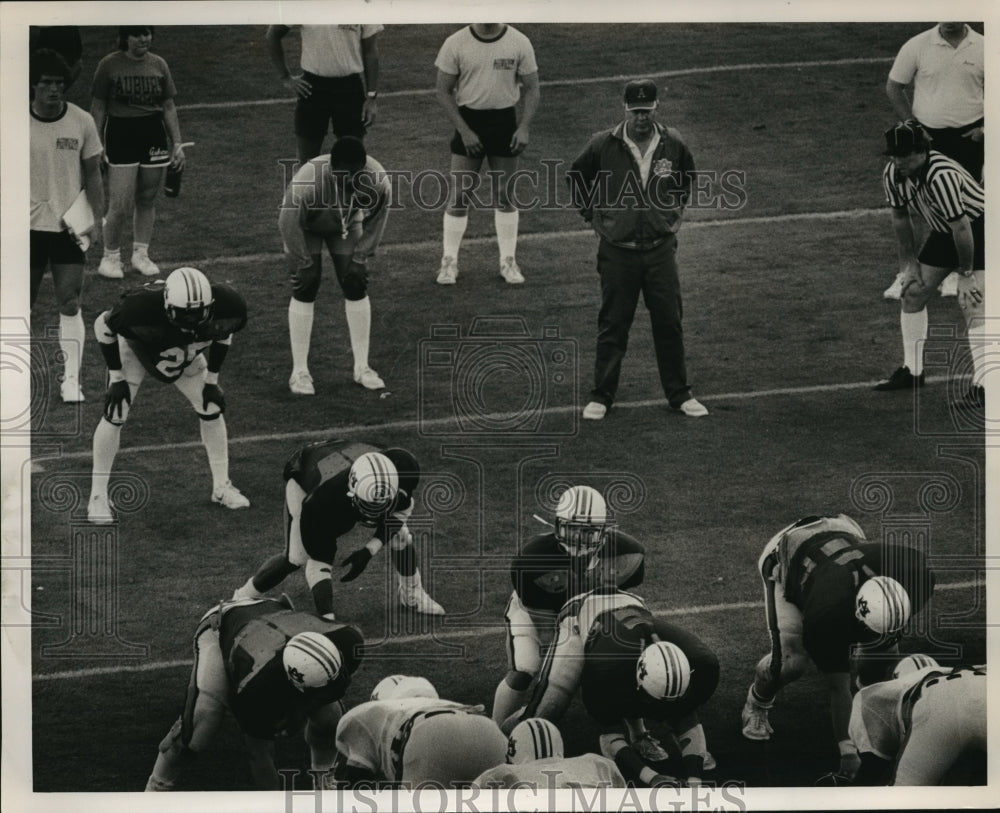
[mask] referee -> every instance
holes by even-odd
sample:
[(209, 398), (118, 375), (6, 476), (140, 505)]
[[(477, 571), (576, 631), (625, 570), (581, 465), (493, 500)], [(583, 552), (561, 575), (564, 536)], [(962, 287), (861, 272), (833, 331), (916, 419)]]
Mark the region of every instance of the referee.
[[(883, 185), (887, 201), (892, 208), (894, 230), (897, 238), (900, 270), (904, 275), (900, 322), (903, 344), (904, 363), (889, 378), (878, 383), (875, 390), (911, 390), (924, 384), (922, 345), (928, 334), (927, 302), (942, 280), (952, 271), (959, 271), (958, 301), (968, 328), (968, 339), (974, 365), (973, 383), (968, 393), (954, 405), (964, 409), (982, 409), (985, 402), (984, 380), (986, 361), (976, 350), (985, 339), (984, 274), (985, 263), (984, 224), (985, 193), (983, 187), (956, 161), (933, 149), (930, 139), (918, 124), (909, 122), (894, 126), (885, 132), (887, 155), (891, 157), (883, 172)], [(918, 251), (909, 215), (911, 208), (928, 224), (929, 234)]]

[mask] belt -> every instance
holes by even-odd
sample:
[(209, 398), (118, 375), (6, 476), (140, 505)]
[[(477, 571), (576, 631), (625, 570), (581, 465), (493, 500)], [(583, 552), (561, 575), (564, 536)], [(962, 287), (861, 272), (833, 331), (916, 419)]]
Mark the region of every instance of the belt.
[(639, 241), (617, 242), (608, 241), (612, 246), (629, 250), (644, 251), (651, 250), (658, 247), (663, 244), (669, 239), (669, 235), (649, 241)]
[(414, 725), (418, 720), (444, 714), (453, 714), (458, 713), (459, 709), (436, 709), (427, 711), (422, 711), (413, 715), (404, 722), (390, 744), (390, 754), (394, 770), (394, 781), (402, 781), (403, 758), (405, 747), (410, 737)]

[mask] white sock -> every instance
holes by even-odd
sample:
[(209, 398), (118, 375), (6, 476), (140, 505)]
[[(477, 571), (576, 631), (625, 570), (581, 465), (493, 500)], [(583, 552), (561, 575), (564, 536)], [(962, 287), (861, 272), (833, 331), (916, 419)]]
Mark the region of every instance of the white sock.
[(289, 302), (288, 315), (289, 332), (293, 365), (293, 373), (308, 370), (308, 358), (314, 314), (314, 302), (303, 302), (293, 298)]
[(528, 696), (528, 690), (517, 690), (510, 687), (504, 679), (496, 688), (492, 712), (492, 719), (499, 725), (524, 705)]
[(900, 322), (904, 355), (904, 364), (914, 376), (922, 375), (923, 361), (923, 350), (922, 343), (927, 339), (928, 325), (928, 316), (926, 307), (917, 313), (900, 312)]
[(501, 263), (508, 257), (516, 257), (516, 253), (519, 218), (519, 211), (515, 209), (512, 213), (496, 210), (494, 214), (495, 226)]
[(344, 300), (345, 311), (354, 362), (354, 373), (357, 375), (368, 368), (368, 362), (371, 319), (371, 306), (369, 297), (365, 296), (362, 300)]
[(120, 260), (121, 252), (120, 248), (113, 250), (106, 248), (104, 250), (103, 256), (116, 260)]
[(85, 338), (85, 328), (81, 310), (74, 315), (69, 317), (60, 313), (59, 334), (59, 343), (62, 351), (65, 356), (64, 371), (65, 378), (71, 378), (78, 379), (80, 370), (83, 346)]
[(695, 756), (701, 756), (707, 752), (707, 743), (703, 727), (700, 723), (676, 736), (680, 747), (682, 756), (694, 755)]
[(468, 218), (467, 214), (458, 216), (445, 213), (443, 219), (443, 256), (457, 259), (461, 243), (468, 224)]
[(91, 495), (100, 494), (107, 496), (110, 473), (120, 445), (121, 426), (117, 426), (102, 418), (96, 427), (93, 439), (93, 461)]
[(261, 598), (265, 595), (255, 588), (253, 577), (252, 577), (242, 586), (233, 592), (233, 599)]
[(148, 257), (148, 252), (149, 244), (147, 243), (133, 242), (133, 256), (141, 256)]
[(224, 416), (221, 416), (213, 420), (203, 420), (199, 419), (201, 439), (206, 450), (213, 481), (213, 490), (218, 490), (229, 480), (228, 469), (228, 436)]
[(986, 341), (986, 326), (985, 319), (974, 317), (968, 323), (968, 342), (973, 364), (973, 375), (972, 386), (985, 386), (985, 382), (987, 370), (987, 355), (985, 351)]

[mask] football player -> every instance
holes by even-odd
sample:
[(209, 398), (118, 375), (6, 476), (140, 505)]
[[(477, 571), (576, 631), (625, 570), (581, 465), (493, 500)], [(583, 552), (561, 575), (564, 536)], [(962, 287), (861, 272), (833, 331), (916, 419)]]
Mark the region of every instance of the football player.
[(560, 609), (573, 596), (607, 584), (627, 590), (641, 584), (644, 574), (644, 548), (636, 539), (614, 527), (609, 518), (605, 500), (599, 492), (588, 486), (578, 485), (565, 489), (557, 503), (554, 530), (531, 539), (513, 560), (510, 569), (513, 592), (505, 609), (508, 673), (496, 689), (492, 717), (499, 725), (526, 702), (530, 682), (540, 667), (542, 653), (552, 637)]
[(235, 591), (234, 598), (257, 597), (279, 585), (289, 574), (302, 567), (319, 614), (333, 619), (333, 589), (331, 573), (337, 551), (338, 539), (359, 523), (374, 530), (369, 543), (351, 553), (341, 564), (351, 569), (340, 579), (345, 582), (355, 579), (387, 542), (399, 582), (399, 598), (404, 605), (424, 614), (441, 615), (446, 611), (424, 590), (411, 534), (405, 523), (414, 509), (415, 490), (419, 480), (419, 464), (410, 452), (400, 449), (381, 449), (371, 444), (340, 439), (313, 442), (296, 451), (285, 465), (285, 550), (264, 562), (246, 583)]
[(625, 780), (613, 761), (601, 755), (589, 753), (570, 758), (565, 757), (562, 737), (558, 728), (550, 721), (539, 718), (530, 718), (518, 724), (509, 735), (506, 762), (486, 771), (474, 780), (472, 786), (482, 788), (506, 788), (529, 787), (551, 789), (570, 788), (625, 787)]
[(861, 763), (854, 782), (860, 785), (937, 785), (962, 755), (977, 751), (985, 754), (987, 730), (987, 672), (985, 666), (940, 667), (933, 659), (920, 655), (904, 659), (894, 673), (893, 679), (862, 688), (854, 697), (849, 727), (851, 741), (859, 752)]
[(279, 222), (292, 288), (288, 319), (293, 368), (289, 381), (290, 392), (297, 395), (314, 395), (315, 390), (308, 366), (315, 303), (321, 282), (321, 253), (325, 243), (344, 298), (344, 308), (353, 357), (355, 382), (370, 390), (382, 389), (386, 384), (369, 365), (371, 305), (367, 292), (368, 278), (367, 262), (375, 253), (384, 233), (391, 196), (391, 184), (382, 165), (368, 155), (362, 142), (353, 136), (344, 136), (336, 140), (329, 154), (304, 163), (290, 182), (279, 211)]
[(798, 520), (775, 535), (765, 547), (758, 564), (764, 585), (766, 614), (772, 650), (760, 660), (742, 712), (743, 736), (752, 740), (768, 740), (773, 732), (767, 716), (779, 689), (801, 677), (810, 659), (825, 677), (829, 695), (833, 729), (840, 754), (839, 774), (852, 777), (858, 766), (858, 755), (847, 734), (852, 700), (850, 672), (852, 649), (862, 643), (859, 669), (864, 670), (866, 658), (876, 662), (880, 653), (896, 652), (903, 626), (929, 599), (935, 581), (921, 552), (907, 547), (866, 541), (862, 528), (846, 514), (832, 516), (811, 516)]
[(333, 774), (337, 782), (349, 786), (377, 781), (404, 783), (407, 788), (417, 787), (422, 783), (437, 783), (438, 787), (451, 787), (453, 782), (469, 782), (485, 770), (502, 762), (507, 749), (507, 739), (494, 722), (484, 715), (484, 708), (440, 699), (432, 684), (423, 678), (392, 676), (379, 684), (373, 693), (378, 699), (355, 706), (343, 715), (337, 728), (336, 738), (337, 756)]
[(690, 785), (699, 784), (703, 773), (715, 767), (696, 711), (713, 695), (720, 675), (717, 657), (697, 636), (652, 615), (640, 597), (612, 586), (574, 597), (561, 609), (555, 641), (550, 645), (526, 707), (503, 724), (506, 731), (514, 723), (534, 716), (554, 721), (561, 718), (578, 688), (582, 688), (582, 700), (589, 715), (601, 725), (601, 753), (615, 761), (625, 778), (646, 785), (675, 784), (678, 780), (652, 769), (648, 762), (663, 768), (671, 756), (645, 726), (645, 719), (667, 721), (680, 751), (683, 777)]
[(314, 771), (329, 771), (334, 764), (336, 727), (344, 708), (341, 701), (362, 658), (363, 638), (357, 628), (293, 610), (285, 597), (281, 599), (247, 599), (219, 603), (203, 616), (194, 634), (194, 666), (182, 714), (163, 740), (145, 791), (172, 791), (190, 756), (208, 749), (228, 710), (233, 714), (246, 741), (255, 788), (277, 790), (280, 782), (274, 763), (273, 742), (276, 735), (303, 732), (311, 752), (311, 766)]
[(190, 402), (200, 420), (201, 438), (207, 453), (213, 481), (212, 502), (233, 510), (249, 506), (249, 501), (229, 480), (228, 437), (224, 415), (226, 403), (217, 379), (235, 333), (246, 325), (247, 311), (243, 298), (229, 286), (210, 282), (198, 269), (187, 267), (174, 270), (164, 282), (158, 281), (126, 293), (114, 307), (98, 315), (93, 327), (108, 370), (109, 380), (103, 415), (94, 433), (92, 483), (87, 515), (91, 522), (106, 524), (115, 520), (108, 494), (109, 476), (120, 445), (121, 431), (142, 381), (149, 375), (162, 383), (173, 383)]

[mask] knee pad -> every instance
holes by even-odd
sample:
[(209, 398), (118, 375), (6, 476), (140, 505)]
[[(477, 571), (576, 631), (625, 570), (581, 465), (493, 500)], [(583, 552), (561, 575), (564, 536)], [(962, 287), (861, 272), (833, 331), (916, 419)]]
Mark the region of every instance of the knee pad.
[(531, 683), (533, 676), (529, 673), (517, 670), (508, 672), (505, 677), (505, 681), (508, 686), (515, 691), (523, 691), (527, 689)]
[(311, 588), (324, 579), (331, 579), (331, 565), (328, 563), (321, 562), (311, 558), (306, 562), (305, 569), (305, 577), (308, 585)]
[(315, 259), (310, 265), (303, 268), (297, 268), (290, 272), (290, 277), (292, 282), (293, 298), (303, 302), (312, 303), (316, 300), (320, 286), (321, 276), (321, 263)]

